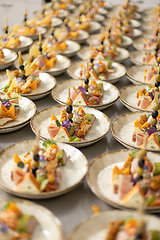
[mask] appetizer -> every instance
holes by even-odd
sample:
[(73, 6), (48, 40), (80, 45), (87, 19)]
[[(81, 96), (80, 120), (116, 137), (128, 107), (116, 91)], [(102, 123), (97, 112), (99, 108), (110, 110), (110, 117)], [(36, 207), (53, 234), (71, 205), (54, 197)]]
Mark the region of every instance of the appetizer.
[(4, 36), (0, 36), (0, 46), (4, 48), (8, 48), (13, 49), (19, 47), (21, 44), (20, 38), (18, 37), (20, 37), (18, 33), (18, 35), (14, 33), (11, 33), (9, 34), (7, 22), (7, 18), (5, 18), (5, 29), (4, 27), (5, 34)]
[(69, 96), (66, 102), (67, 106), (65, 110), (64, 108), (61, 113), (61, 119), (57, 119), (57, 117), (53, 114), (52, 113), (51, 122), (47, 129), (50, 136), (50, 137), (56, 141), (75, 142), (83, 141), (88, 133), (89, 130), (92, 126), (96, 117), (92, 114), (86, 114), (84, 110), (80, 107), (75, 111), (73, 113), (73, 108), (72, 106), (73, 102), (70, 96), (70, 88), (69, 90)]
[(128, 158), (122, 167), (114, 166), (112, 172), (113, 192), (118, 195), (121, 200), (122, 205), (129, 207), (138, 208), (143, 205), (145, 207), (159, 206), (160, 204), (159, 189), (160, 191), (160, 162), (156, 162), (154, 158), (154, 163), (146, 156), (146, 152), (143, 148), (142, 150), (134, 150), (130, 155), (129, 153)]
[[(156, 76), (158, 72), (158, 68), (160, 67), (156, 66), (152, 65), (154, 66), (149, 66), (148, 71), (146, 68), (144, 71), (144, 78), (143, 79), (145, 83), (151, 84), (155, 82), (155, 76)], [(158, 57), (158, 62), (160, 60)]]
[(39, 85), (40, 85), (41, 81), (39, 77), (39, 71), (37, 71), (33, 72), (32, 68), (28, 65), (24, 66), (22, 56), (20, 51), (19, 54), (19, 66), (20, 70), (15, 70), (12, 74), (7, 68), (6, 72), (8, 76), (9, 80), (9, 83), (5, 86), (3, 91), (6, 92), (15, 92), (23, 94), (27, 94), (31, 92), (32, 90), (36, 90)]
[(14, 240), (18, 239), (31, 240), (33, 234), (35, 229), (38, 222), (36, 218), (34, 216), (27, 213), (23, 213), (22, 211), (14, 202), (10, 201), (11, 202), (7, 202), (3, 209), (1, 210), (0, 219), (0, 239), (3, 240)]
[(56, 191), (59, 188), (62, 176), (61, 175), (61, 171), (60, 166), (65, 166), (67, 159), (65, 151), (63, 149), (59, 149), (55, 142), (51, 140), (47, 140), (43, 142), (42, 147), (43, 148), (39, 148), (38, 137), (36, 143), (33, 147), (32, 152), (27, 152), (24, 156), (20, 158), (15, 152), (14, 157), (14, 163), (11, 170), (11, 179), (15, 185), (15, 190), (19, 192), (35, 194), (39, 194), (42, 192)]
[(103, 83), (98, 83), (97, 85), (96, 81), (92, 80), (89, 84), (89, 76), (87, 73), (84, 83), (82, 81), (82, 84), (76, 88), (74, 85), (71, 89), (71, 99), (73, 100), (73, 104), (76, 105), (97, 105), (101, 104), (103, 96)]
[(47, 47), (45, 44), (42, 49), (42, 47), (41, 34), (39, 37), (39, 47), (35, 46), (37, 45), (32, 45), (29, 52), (30, 57), (25, 63), (26, 68), (28, 65), (33, 71), (34, 73), (37, 70), (42, 70), (40, 71), (48, 70), (53, 68), (57, 60), (55, 52), (52, 51), (52, 48), (47, 48)]
[[(155, 90), (155, 94), (153, 102), (153, 109), (152, 113), (147, 116), (145, 113), (145, 115), (141, 115), (139, 119), (134, 122), (134, 130), (132, 138), (132, 141), (136, 143), (138, 146), (142, 147), (144, 139), (147, 137), (147, 146), (146, 144), (147, 149), (159, 150), (160, 148), (159, 135), (159, 131), (160, 117), (159, 112), (158, 112), (160, 108), (159, 99), (159, 87), (155, 87), (154, 92)], [(158, 86), (160, 82), (160, 75), (157, 74), (156, 78), (156, 82), (155, 85)]]
[(13, 93), (1, 94), (0, 95), (0, 127), (4, 126), (4, 125), (17, 119), (18, 118), (17, 114), (18, 115), (20, 109), (19, 102), (19, 95), (17, 93), (11, 92)]
[(160, 231), (156, 229), (147, 231), (147, 227), (145, 222), (142, 217), (137, 220), (129, 216), (127, 218), (120, 220), (110, 222), (110, 223), (107, 228), (107, 233), (106, 240), (126, 240), (124, 239), (131, 240), (139, 240), (147, 240), (145, 239), (152, 240), (158, 240), (160, 235)]
[(90, 74), (90, 78), (94, 80), (106, 80), (108, 79), (110, 74), (115, 73), (116, 70), (112, 68), (112, 62), (110, 60), (106, 61), (101, 60), (101, 56), (102, 57), (104, 56), (100, 54), (98, 54), (96, 59), (94, 61), (94, 59), (93, 55), (90, 55), (90, 59), (88, 63), (87, 61), (87, 66), (81, 65), (80, 68), (80, 73), (79, 73), (81, 78), (85, 78), (86, 74), (88, 73)]

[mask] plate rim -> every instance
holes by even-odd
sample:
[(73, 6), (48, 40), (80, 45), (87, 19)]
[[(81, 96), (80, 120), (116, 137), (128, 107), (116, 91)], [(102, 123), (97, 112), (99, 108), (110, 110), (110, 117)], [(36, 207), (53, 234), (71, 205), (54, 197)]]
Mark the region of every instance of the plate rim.
[[(64, 189), (59, 192), (54, 191), (46, 192), (42, 192), (38, 194), (25, 193), (16, 191), (8, 188), (5, 183), (3, 184), (2, 185), (0, 181), (0, 189), (1, 189), (6, 192), (15, 196), (22, 197), (20, 198), (33, 199), (47, 199), (56, 197), (61, 196), (67, 193), (68, 193), (73, 190), (82, 183), (88, 171), (88, 167), (89, 167), (88, 161), (85, 155), (78, 149), (73, 146), (69, 145), (73, 148), (80, 152), (83, 156), (85, 160), (86, 169), (85, 174), (84, 172), (82, 177), (81, 175), (81, 179), (74, 185), (73, 185), (66, 189)], [(5, 148), (0, 151), (0, 156), (8, 149), (13, 147), (16, 145), (23, 143), (28, 143), (35, 142), (35, 140), (26, 140), (24, 141), (15, 143)], [(62, 142), (55, 141), (57, 142), (55, 143), (61, 143), (59, 144), (67, 145), (66, 143)], [(2, 179), (1, 180), (2, 182)]]

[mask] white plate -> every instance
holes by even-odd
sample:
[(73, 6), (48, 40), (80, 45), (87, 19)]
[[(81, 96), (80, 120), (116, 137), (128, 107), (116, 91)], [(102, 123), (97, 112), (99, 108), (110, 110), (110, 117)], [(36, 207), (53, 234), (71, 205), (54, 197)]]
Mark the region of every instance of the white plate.
[[(41, 81), (40, 85), (36, 90), (32, 90), (31, 93), (27, 94), (22, 94), (22, 96), (26, 97), (32, 100), (36, 100), (41, 98), (49, 94), (52, 89), (56, 84), (56, 79), (52, 76), (44, 72), (40, 72), (39, 76), (40, 76)], [(0, 75), (0, 89), (1, 89), (7, 85), (9, 81), (8, 77), (6, 73)]]
[[(138, 21), (134, 19), (130, 19), (131, 27), (133, 28), (137, 28), (141, 27), (141, 23)], [(109, 19), (106, 20), (102, 23), (106, 26), (110, 25), (111, 24), (111, 20)]]
[(108, 12), (104, 7), (103, 9), (102, 7), (98, 9), (98, 13), (105, 16), (106, 18), (108, 14)]
[(81, 151), (67, 144), (61, 143), (57, 143), (57, 144), (60, 149), (64, 149), (67, 155), (67, 162), (65, 166), (60, 166), (62, 173), (62, 177), (59, 189), (58, 189), (54, 191), (46, 192), (42, 192), (38, 194), (24, 193), (19, 192), (15, 190), (15, 185), (13, 181), (11, 180), (10, 175), (11, 169), (14, 162), (13, 157), (14, 157), (14, 153), (17, 153), (20, 158), (24, 158), (22, 157), (28, 152), (30, 152), (35, 142), (36, 141), (30, 140), (32, 141), (26, 141), (18, 143), (8, 147), (1, 151), (0, 158), (0, 188), (7, 192), (20, 197), (31, 199), (43, 199), (60, 196), (61, 195), (66, 193), (72, 190), (78, 186), (81, 183), (85, 176), (87, 172), (88, 168), (88, 163), (86, 158), (82, 153)]
[(45, 33), (46, 33), (47, 29), (42, 27), (36, 27), (37, 32), (35, 33), (37, 34), (27, 36), (29, 37), (34, 40), (40, 39), (39, 38), (39, 34), (41, 34), (42, 38)]
[[(54, 236), (54, 240), (63, 240), (63, 235), (61, 227), (61, 223), (57, 217), (50, 211), (44, 207), (34, 203), (30, 201), (23, 200), (17, 199), (6, 199), (0, 201), (0, 209), (3, 209), (7, 203), (8, 202), (14, 202), (22, 212), (28, 214), (32, 215), (37, 219), (38, 223), (36, 227), (32, 236), (32, 240), (53, 240), (53, 236)], [(2, 210), (0, 211), (1, 213), (2, 211)]]
[(4, 61), (5, 59), (5, 63), (0, 63), (0, 70), (3, 70), (11, 66), (16, 59), (17, 58), (17, 54), (13, 51), (9, 49), (3, 48), (3, 52), (5, 56)]
[(100, 30), (102, 26), (99, 22), (94, 21), (90, 21), (90, 29), (89, 30), (85, 30), (90, 34), (92, 34)]
[[(121, 199), (119, 199), (118, 195), (113, 192), (112, 171), (115, 165), (120, 168), (123, 166), (129, 156), (127, 155), (133, 151), (124, 149), (122, 150), (118, 150), (104, 153), (92, 160), (90, 164), (89, 169), (87, 175), (87, 181), (90, 188), (95, 195), (105, 202), (113, 206), (114, 207), (122, 209), (131, 209), (131, 207), (127, 207), (123, 205), (122, 204)], [(160, 157), (159, 154), (149, 152), (148, 151), (147, 156), (152, 163), (160, 161)], [(158, 207), (150, 207), (144, 209), (148, 211), (149, 212), (160, 212), (160, 206), (156, 206)]]
[(71, 12), (73, 12), (76, 8), (77, 7), (73, 4), (67, 4), (67, 5), (66, 9)]
[(142, 31), (138, 29), (134, 29), (132, 35), (131, 36), (132, 38), (136, 38), (142, 36)]
[[(118, 52), (118, 56), (114, 58), (114, 61), (119, 62), (121, 62), (125, 60), (129, 57), (129, 53), (128, 50), (127, 50), (123, 48), (119, 48), (118, 46), (117, 50)], [(79, 57), (80, 58), (83, 60), (89, 60), (90, 52), (90, 48), (91, 50), (90, 46), (83, 46), (77, 54)], [(98, 48), (98, 46), (93, 46), (96, 48)]]
[[(143, 61), (143, 59), (145, 52), (149, 52), (147, 51), (133, 51), (131, 52), (130, 53), (130, 60), (136, 65), (140, 65), (144, 64)], [(149, 65), (157, 64), (156, 63), (155, 57), (154, 60), (153, 58)], [(153, 53), (155, 52), (151, 51), (150, 50), (151, 54), (155, 54)]]
[[(73, 79), (69, 79), (71, 80), (66, 80), (56, 85), (52, 91), (52, 96), (54, 99), (56, 101), (61, 104), (66, 104), (66, 101), (68, 97), (68, 87), (72, 88), (72, 86), (73, 86), (77, 87), (81, 85), (82, 81), (83, 80)], [(119, 96), (119, 92), (117, 88), (111, 84), (106, 82), (97, 80), (96, 82), (99, 83), (103, 83), (103, 88), (104, 90), (102, 102), (100, 105), (92, 105), (88, 106), (91, 107), (95, 108), (99, 110), (102, 110), (112, 105), (117, 100)], [(82, 107), (86, 106), (87, 105), (83, 105)]]
[(150, 20), (148, 21), (144, 21), (146, 22), (142, 23), (142, 26), (144, 30), (152, 30), (152, 21)]
[(103, 15), (99, 14), (94, 14), (94, 16), (93, 20), (97, 22), (101, 22), (105, 21), (105, 17)]
[[(30, 100), (24, 97), (21, 97), (23, 98), (19, 100), (19, 104), (20, 108), (19, 112), (17, 116), (18, 116), (18, 118), (12, 122), (8, 122), (8, 123), (1, 127), (0, 128), (0, 133), (5, 133), (15, 131), (21, 128), (27, 124), (28, 124), (29, 120), (35, 115), (36, 111), (36, 105)], [(1, 93), (0, 95), (1, 97)]]
[(142, 109), (140, 109), (137, 105), (138, 100), (136, 96), (138, 91), (144, 89), (148, 89), (147, 85), (130, 85), (125, 87), (120, 90), (120, 99), (122, 103), (123, 104), (131, 111), (133, 112), (138, 111), (147, 112), (145, 113), (150, 112), (154, 111), (153, 110), (153, 109), (148, 110)]
[(142, 18), (141, 14), (140, 14), (136, 12), (134, 14), (134, 19), (137, 20), (141, 20)]
[[(112, 65), (115, 70), (116, 68), (116, 72), (111, 74), (109, 74), (109, 78), (103, 81), (107, 81), (111, 83), (115, 83), (116, 82), (126, 74), (126, 68), (122, 65), (118, 63), (114, 62), (113, 61)], [(72, 64), (68, 69), (67, 72), (72, 78), (82, 79), (84, 79), (80, 77), (80, 71), (81, 67), (80, 67), (82, 63), (85, 67), (87, 62), (88, 61), (78, 61), (73, 63)], [(102, 61), (104, 63), (106, 62), (107, 65), (107, 61)]]
[[(68, 236), (67, 239), (68, 240), (106, 240), (107, 232), (107, 228), (111, 222), (120, 220), (125, 219), (129, 216), (133, 217), (135, 219), (139, 220), (140, 216), (138, 212), (134, 211), (125, 211), (111, 210), (109, 211), (101, 212), (98, 214), (93, 215), (90, 217), (84, 220), (77, 225)], [(147, 230), (155, 230), (159, 229), (160, 221), (157, 217), (149, 215), (143, 215), (146, 223), (147, 223)]]
[[(54, 68), (47, 70), (45, 70), (45, 72), (54, 76), (57, 76), (61, 74), (69, 67), (71, 63), (70, 59), (64, 56), (58, 54), (56, 57), (57, 57), (58, 61), (55, 65)], [(24, 61), (24, 63), (28, 60), (30, 56), (29, 54), (26, 54), (22, 56)], [(14, 63), (15, 67), (18, 68), (19, 68), (19, 64), (17, 59)]]
[[(91, 35), (87, 40), (87, 43), (90, 45), (94, 46), (95, 45), (100, 45), (99, 40), (98, 41), (99, 34), (95, 34)], [(123, 48), (131, 46), (133, 42), (133, 41), (130, 37), (124, 36), (122, 36), (122, 45), (121, 43), (120, 47), (125, 47)]]
[(144, 47), (144, 38), (141, 38), (134, 40), (133, 43), (134, 48), (140, 51), (142, 50), (147, 51), (151, 51), (155, 49), (155, 45), (149, 50), (145, 48)]
[(68, 40), (64, 41), (66, 42), (67, 46), (65, 51), (58, 51), (58, 54), (61, 54), (67, 57), (73, 57), (80, 49), (81, 48), (80, 44), (75, 41)]
[[(89, 37), (89, 33), (86, 31), (82, 30), (78, 30), (78, 38), (74, 38), (70, 40), (73, 40), (75, 42), (81, 43), (80, 44), (85, 42), (88, 38)], [(45, 38), (51, 38), (51, 36), (52, 36), (50, 32), (49, 31), (45, 34)], [(57, 30), (60, 28), (55, 29)]]
[(24, 52), (29, 49), (33, 42), (33, 41), (30, 37), (20, 36), (20, 43), (21, 41), (20, 46), (19, 46), (15, 48), (10, 49), (14, 51), (16, 52), (20, 52), (18, 51)]
[(151, 65), (147, 65), (145, 64), (143, 65), (131, 66), (131, 67), (127, 69), (127, 78), (134, 84), (143, 84), (141, 83), (148, 85), (147, 83), (144, 83), (144, 71), (145, 69), (148, 70), (150, 66)]
[[(59, 15), (58, 16), (54, 16), (60, 18), (61, 19), (63, 19), (67, 17), (69, 13), (67, 10), (63, 9), (59, 9), (58, 12), (59, 10)], [(38, 10), (40, 11), (36, 11), (33, 13), (37, 16), (39, 16), (41, 14), (42, 10)], [(46, 13), (45, 11), (45, 15), (49, 15)], [(52, 15), (53, 17), (54, 15), (55, 14)]]
[[(137, 112), (129, 113), (121, 115), (115, 119), (114, 120), (112, 123), (112, 133), (115, 139), (121, 143), (123, 145), (128, 148), (136, 148), (140, 149), (140, 148), (136, 143), (132, 141), (132, 137), (134, 130), (134, 122), (140, 118), (140, 114), (141, 115), (145, 114), (141, 111), (142, 112)], [(156, 152), (160, 152), (160, 150), (158, 151), (147, 149), (150, 151)]]
[[(90, 113), (95, 115), (95, 120), (91, 128), (83, 141), (79, 142), (64, 142), (70, 144), (73, 146), (78, 147), (82, 147), (90, 145), (102, 139), (108, 132), (110, 128), (110, 121), (108, 117), (103, 113), (93, 108), (86, 107), (82, 107), (86, 113)], [(61, 116), (61, 111), (67, 106), (61, 105), (63, 106), (58, 106), (50, 107), (38, 112), (31, 120), (30, 124), (33, 132), (36, 134), (39, 127), (41, 129), (40, 136), (41, 139), (51, 139), (49, 135), (47, 130), (47, 126), (49, 126), (51, 119), (52, 114), (56, 114), (55, 115), (59, 120)], [(75, 111), (78, 107), (74, 107)]]

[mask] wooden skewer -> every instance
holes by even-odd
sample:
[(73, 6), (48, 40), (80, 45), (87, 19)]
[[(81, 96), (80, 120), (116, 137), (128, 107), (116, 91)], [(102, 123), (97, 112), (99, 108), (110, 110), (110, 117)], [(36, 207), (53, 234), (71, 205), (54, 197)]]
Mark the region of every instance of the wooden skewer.
[(7, 25), (7, 17), (5, 17), (5, 28)]
[(41, 33), (39, 33), (39, 43), (41, 43), (42, 39)]
[(157, 92), (155, 92), (155, 102), (158, 103), (158, 99), (159, 93)]
[(70, 87), (68, 87), (68, 99), (70, 99)]

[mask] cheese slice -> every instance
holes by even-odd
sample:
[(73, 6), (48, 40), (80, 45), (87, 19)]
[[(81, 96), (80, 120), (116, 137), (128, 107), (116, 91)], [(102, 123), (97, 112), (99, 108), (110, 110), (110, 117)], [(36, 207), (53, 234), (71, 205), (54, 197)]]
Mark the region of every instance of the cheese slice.
[(38, 194), (40, 193), (40, 185), (36, 180), (33, 174), (29, 172), (27, 173), (26, 173), (22, 181), (17, 185), (16, 190), (16, 191), (25, 193)]
[(61, 127), (58, 132), (54, 138), (54, 140), (58, 141), (62, 141), (69, 142), (70, 135), (69, 134), (66, 128), (65, 127)]
[(137, 185), (135, 185), (125, 196), (122, 200), (122, 205), (125, 205), (127, 207), (139, 208), (140, 205), (141, 207), (144, 202), (144, 198), (143, 194), (142, 194), (139, 186)]
[(74, 98), (73, 104), (78, 105), (87, 105), (87, 102), (82, 92), (80, 92), (75, 99)]
[(97, 60), (106, 60), (102, 52), (99, 52), (95, 57), (94, 59)]

